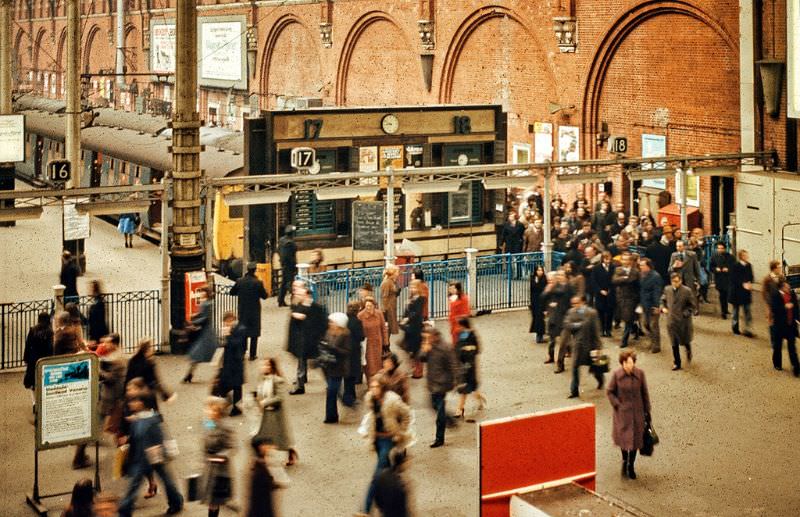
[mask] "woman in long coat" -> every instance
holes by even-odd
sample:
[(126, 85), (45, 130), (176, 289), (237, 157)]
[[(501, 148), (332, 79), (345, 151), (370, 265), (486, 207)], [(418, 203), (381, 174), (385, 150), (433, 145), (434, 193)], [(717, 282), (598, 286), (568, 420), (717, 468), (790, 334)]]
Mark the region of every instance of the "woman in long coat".
[(621, 448), (623, 461), (622, 468), (622, 475), (636, 480), (634, 465), (636, 455), (636, 451), (643, 447), (643, 438), (646, 424), (650, 418), (651, 408), (647, 384), (644, 372), (635, 366), (636, 354), (634, 350), (621, 350), (619, 357), (619, 361), (622, 366), (613, 372), (607, 390), (607, 394), (613, 408), (613, 428), (612, 437), (615, 444)]
[(232, 497), (232, 480), (228, 450), (233, 447), (233, 433), (223, 422), (223, 411), (227, 404), (227, 400), (217, 397), (209, 397), (205, 406), (206, 417), (203, 424), (204, 431), (203, 444), (206, 462), (204, 477), (203, 503), (209, 506), (208, 517), (218, 517), (220, 508)]
[(349, 407), (353, 407), (356, 403), (356, 391), (355, 386), (360, 383), (363, 375), (361, 363), (362, 351), (362, 342), (365, 338), (362, 324), (358, 317), (361, 307), (359, 301), (353, 300), (347, 304), (348, 328), (350, 339), (350, 352), (348, 373), (344, 380), (344, 389), (342, 399), (343, 403)]
[(458, 320), (463, 317), (469, 317), (470, 311), (469, 297), (463, 293), (463, 288), (460, 282), (451, 282), (448, 287), (449, 301), (449, 305), (448, 318), (450, 326), (451, 338), (451, 344), (455, 347), (458, 340), (458, 336), (461, 330), (458, 324)]
[(384, 314), (385, 319), (388, 325), (388, 331), (390, 335), (398, 334), (399, 330), (397, 312), (397, 298), (400, 292), (397, 282), (397, 277), (400, 269), (393, 265), (388, 265), (384, 272), (384, 278), (380, 286), (380, 304)]
[(31, 327), (26, 338), (24, 353), (23, 359), (26, 365), (26, 369), (23, 381), (25, 388), (31, 390), (35, 406), (35, 378), (36, 364), (39, 359), (53, 355), (53, 348), (54, 334), (51, 325), (50, 317), (48, 313), (43, 312), (38, 315), (37, 325)]
[(294, 447), (293, 439), (288, 429), (286, 411), (284, 401), (287, 390), (285, 381), (274, 358), (269, 357), (264, 360), (262, 372), (263, 376), (256, 393), (256, 399), (262, 412), (261, 424), (255, 436), (259, 438), (266, 438), (270, 440), (277, 450), (288, 451), (288, 458), (287, 465), (292, 465), (296, 462), (298, 455)]
[(381, 370), (384, 345), (388, 347), (388, 340), (387, 329), (383, 314), (376, 306), (374, 298), (368, 296), (364, 302), (364, 308), (359, 312), (358, 317), (362, 324), (363, 332), (366, 339), (366, 365), (365, 372), (367, 379), (370, 379)]
[(89, 343), (98, 344), (102, 338), (110, 332), (107, 322), (105, 304), (102, 289), (100, 282), (95, 280), (91, 282), (91, 287), (92, 303), (89, 308), (88, 315), (88, 331)]
[(419, 280), (414, 279), (409, 285), (410, 297), (401, 325), (404, 331), (403, 341), (401, 346), (408, 353), (411, 358), (413, 366), (412, 378), (421, 378), (423, 373), (422, 368), (422, 363), (418, 360), (418, 355), (421, 347), (424, 316), (425, 309), (427, 305), (426, 297), (422, 296), (421, 290), (423, 283)]
[(530, 277), (529, 298), (529, 307), (531, 314), (531, 323), (528, 332), (536, 334), (536, 343), (544, 343), (545, 327), (544, 305), (541, 299), (542, 293), (547, 284), (546, 274), (542, 265), (537, 265), (534, 272)]
[(217, 347), (217, 341), (212, 322), (213, 314), (213, 302), (210, 300), (211, 292), (210, 288), (203, 286), (198, 290), (199, 298), (201, 303), (197, 312), (193, 315), (190, 323), (194, 327), (198, 328), (194, 342), (191, 347), (189, 352), (190, 366), (188, 371), (182, 381), (188, 383), (192, 382), (194, 369), (198, 363), (205, 362), (210, 362), (213, 357)]

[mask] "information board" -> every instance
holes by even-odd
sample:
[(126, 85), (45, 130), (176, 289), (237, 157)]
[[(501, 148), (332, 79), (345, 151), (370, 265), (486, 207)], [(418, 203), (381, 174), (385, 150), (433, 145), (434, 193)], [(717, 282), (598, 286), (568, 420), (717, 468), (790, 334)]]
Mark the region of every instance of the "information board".
[(385, 211), (385, 206), (383, 202), (359, 202), (357, 201), (353, 203), (353, 229), (352, 233), (354, 250), (366, 250), (379, 251), (384, 249)]
[(150, 30), (151, 40), (150, 44), (151, 68), (153, 72), (167, 73), (171, 72), (175, 72), (175, 67), (176, 59), (175, 55), (176, 41), (176, 26), (174, 20), (168, 20), (162, 21), (152, 20)]
[[(86, 239), (90, 237), (90, 215), (79, 213), (76, 208), (76, 202), (65, 202), (63, 212), (63, 238), (68, 241), (73, 240)], [(80, 201), (87, 202), (89, 199), (83, 199)]]
[(0, 115), (0, 163), (24, 162), (25, 158), (24, 154), (25, 142), (24, 115)]
[(212, 86), (242, 90), (247, 90), (247, 62), (246, 55), (247, 45), (246, 41), (247, 25), (247, 17), (240, 15), (204, 17), (198, 18), (198, 44), (199, 62), (198, 79), (201, 85)]
[(99, 420), (96, 415), (98, 399), (98, 359), (96, 355), (88, 353), (66, 355), (43, 358), (36, 363), (36, 395), (38, 414), (36, 429), (36, 446), (38, 450), (49, 449), (80, 443), (95, 441), (99, 439)]

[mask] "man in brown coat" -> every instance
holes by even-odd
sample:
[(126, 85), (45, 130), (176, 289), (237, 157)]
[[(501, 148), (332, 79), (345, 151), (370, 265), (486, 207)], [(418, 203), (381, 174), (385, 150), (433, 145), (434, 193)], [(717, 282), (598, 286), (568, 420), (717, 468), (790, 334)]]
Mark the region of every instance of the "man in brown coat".
[(692, 357), (691, 343), (693, 332), (692, 318), (697, 308), (695, 296), (690, 289), (682, 284), (681, 275), (675, 272), (670, 275), (670, 286), (665, 287), (662, 299), (662, 312), (667, 314), (667, 329), (671, 341), (674, 360), (673, 371), (681, 369), (681, 359), (679, 345), (686, 346), (687, 361), (691, 363)]
[(523, 237), (523, 252), (534, 252), (541, 251), (544, 233), (541, 220), (537, 218), (531, 223), (525, 231)]

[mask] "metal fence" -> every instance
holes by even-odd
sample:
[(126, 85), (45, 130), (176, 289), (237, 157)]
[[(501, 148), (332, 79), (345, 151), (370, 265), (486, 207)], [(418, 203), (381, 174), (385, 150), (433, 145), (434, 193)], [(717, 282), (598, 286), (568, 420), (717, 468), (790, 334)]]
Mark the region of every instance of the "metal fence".
[(0, 355), (0, 369), (16, 368), (24, 365), (23, 361), (25, 342), (29, 329), (37, 323), (39, 313), (44, 312), (50, 314), (53, 310), (53, 300), (37, 300), (33, 301), (0, 304), (0, 340), (2, 347)]
[[(134, 353), (138, 346), (139, 341), (145, 338), (151, 338), (154, 342), (154, 348), (159, 352), (161, 348), (161, 312), (160, 307), (161, 299), (159, 290), (146, 290), (103, 294), (102, 298), (105, 304), (106, 319), (110, 332), (119, 333), (121, 340), (121, 349), (127, 353)], [(80, 296), (77, 301), (81, 314), (87, 316), (93, 301), (93, 296)], [(89, 334), (88, 322), (84, 322), (84, 337)]]
[(225, 312), (230, 311), (238, 314), (238, 298), (230, 293), (234, 284), (222, 284), (214, 282), (214, 289), (213, 312), (213, 325), (218, 338), (221, 342), (223, 338), (222, 333), (222, 320)]
[[(532, 253), (504, 254), (476, 257), (476, 300), (471, 300), (472, 309), (479, 311), (525, 307), (529, 305), (529, 279), (539, 265), (544, 268), (544, 255), (541, 251)], [(554, 269), (560, 266), (565, 254), (561, 252), (552, 252), (552, 265)]]

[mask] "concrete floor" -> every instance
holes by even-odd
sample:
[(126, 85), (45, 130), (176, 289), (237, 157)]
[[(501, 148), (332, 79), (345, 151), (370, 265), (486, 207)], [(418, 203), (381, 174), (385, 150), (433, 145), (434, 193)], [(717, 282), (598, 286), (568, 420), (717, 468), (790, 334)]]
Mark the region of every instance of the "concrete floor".
[[(581, 401), (567, 400), (569, 374), (553, 375), (551, 366), (543, 364), (545, 346), (531, 344), (527, 311), (480, 316), (475, 323), (484, 348), (481, 360), (482, 384), (491, 405), (478, 418), (490, 419), (589, 402), (597, 404), (597, 489), (654, 516), (791, 516), (800, 514), (800, 495), (796, 487), (800, 450), (794, 442), (800, 427), (800, 381), (787, 373), (772, 370), (762, 308), (756, 303), (756, 340), (730, 335), (728, 322), (722, 322), (708, 304), (696, 322), (695, 361), (682, 372), (671, 372), (671, 355), (667, 349), (658, 356), (642, 352), (638, 363), (648, 374), (655, 424), (662, 440), (653, 457), (637, 461), (638, 481), (621, 480), (618, 470), (619, 452), (611, 442), (611, 409), (604, 393), (594, 390), (593, 381), (584, 375)], [(374, 464), (374, 455), (356, 432), (362, 412), (343, 412), (339, 425), (324, 425), (324, 384), (319, 371), (313, 371), (306, 395), (291, 398), (286, 405), (301, 462), (290, 470), (292, 485), (278, 493), (283, 516), (348, 516), (359, 508)], [(430, 451), (434, 424), (423, 380), (411, 382), (419, 441), (412, 449), (412, 464), (408, 473), (418, 514), (449, 517), (478, 515), (478, 470), (476, 425), (465, 423), (447, 433), (447, 446)], [(33, 481), (33, 430), (28, 393), (22, 388), (20, 372), (0, 373), (0, 409), (6, 417), (0, 423), (0, 514), (6, 517), (32, 515), (23, 500)], [(0, 254), (4, 283), (0, 288), (0, 298), (21, 300), (47, 297), (57, 275), (58, 233), (41, 223), (23, 222), (15, 229), (0, 228)], [(201, 408), (212, 372), (209, 365), (200, 368), (193, 385), (178, 384), (185, 365), (182, 357), (164, 356), (158, 359), (164, 381), (180, 394), (175, 404), (163, 407), (168, 430), (179, 442), (181, 455), (170, 467), (177, 479), (201, 470), (200, 436)], [(158, 249), (137, 239), (137, 248), (128, 251), (112, 227), (96, 222), (89, 243), (90, 275), (107, 279), (108, 291), (158, 287)], [(265, 353), (277, 355), (290, 378), (294, 375), (294, 363), (284, 351), (288, 313), (270, 299), (266, 305), (261, 345)], [(76, 479), (94, 471), (73, 472), (68, 468), (71, 450), (44, 451), (41, 456), (41, 489), (43, 493), (69, 490)], [(243, 417), (229, 420), (240, 440), (234, 463), (238, 475), (235, 486), (237, 504), (245, 496), (249, 457), (248, 435), (258, 421), (252, 406)], [(121, 494), (126, 483), (109, 479), (113, 448), (104, 445), (99, 451), (103, 487)], [(136, 515), (159, 515), (167, 506), (161, 494), (153, 500), (141, 499)], [(63, 497), (45, 500), (56, 516), (67, 502)], [(205, 516), (205, 508), (191, 502), (183, 515)], [(251, 385), (258, 379), (256, 363), (247, 363), (247, 378)], [(612, 357), (617, 354), (619, 331), (608, 343)], [(224, 509), (222, 515), (235, 515), (234, 510)]]

